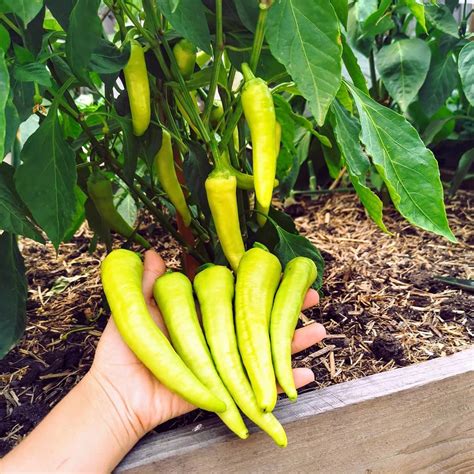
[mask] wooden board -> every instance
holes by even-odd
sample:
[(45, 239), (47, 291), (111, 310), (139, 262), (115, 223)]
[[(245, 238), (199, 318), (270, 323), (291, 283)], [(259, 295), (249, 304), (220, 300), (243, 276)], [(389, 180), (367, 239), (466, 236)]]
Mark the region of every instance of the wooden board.
[(275, 413), (287, 430), (289, 444), (286, 449), (277, 448), (265, 434), (252, 427), (250, 439), (243, 441), (230, 434), (217, 418), (168, 432), (150, 436), (140, 442), (118, 467), (117, 471), (133, 473), (163, 472), (170, 473), (251, 473), (255, 472), (288, 473), (332, 473), (439, 472), (474, 473), (474, 347), (450, 356), (336, 385), (301, 395), (294, 405), (286, 400), (280, 401)]

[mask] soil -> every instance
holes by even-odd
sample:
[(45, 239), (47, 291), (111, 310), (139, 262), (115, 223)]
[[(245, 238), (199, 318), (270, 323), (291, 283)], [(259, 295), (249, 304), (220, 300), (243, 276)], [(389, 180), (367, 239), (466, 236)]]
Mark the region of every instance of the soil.
[[(454, 245), (439, 237), (412, 227), (391, 208), (386, 208), (385, 223), (393, 235), (383, 234), (367, 217), (354, 194), (335, 194), (300, 200), (288, 209), (300, 230), (321, 250), (326, 262), (322, 300), (319, 307), (305, 312), (298, 324), (305, 325), (317, 321), (325, 325), (329, 336), (322, 342), (295, 357), (295, 366), (310, 367), (317, 379), (306, 391), (450, 354), (468, 348), (474, 336), (474, 296), (463, 290), (437, 281), (437, 275), (472, 279), (474, 256), (474, 193), (462, 191), (447, 205), (449, 221), (459, 243)], [(91, 234), (84, 226), (70, 243), (62, 245), (57, 254), (51, 245), (43, 246), (26, 239), (21, 242), (29, 282), (28, 319), (25, 335), (20, 342), (0, 363), (0, 457), (21, 440), (82, 377), (91, 365), (96, 345), (108, 318), (108, 310), (104, 307), (98, 271), (105, 250), (101, 245), (92, 253), (88, 252)], [(180, 254), (175, 242), (158, 227), (149, 223), (142, 230), (172, 268), (180, 265)], [(158, 427), (160, 431), (213, 415), (197, 411)]]

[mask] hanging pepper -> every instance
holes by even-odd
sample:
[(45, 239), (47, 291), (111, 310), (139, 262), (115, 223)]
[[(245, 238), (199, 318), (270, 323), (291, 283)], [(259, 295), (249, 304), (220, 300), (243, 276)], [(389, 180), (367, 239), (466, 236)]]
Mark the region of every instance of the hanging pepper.
[(151, 116), (150, 95), (150, 90), (148, 76), (143, 48), (138, 41), (132, 39), (130, 57), (128, 62), (124, 69), (125, 80), (127, 89), (132, 117), (133, 132), (137, 136), (143, 135), (148, 128)]
[(185, 79), (188, 79), (194, 71), (194, 69), (196, 62), (197, 48), (188, 40), (183, 38), (174, 45), (173, 49), (173, 53), (177, 63), (180, 72)]
[(161, 186), (168, 196), (169, 199), (183, 219), (183, 221), (188, 228), (191, 222), (191, 215), (187, 205), (183, 191), (177, 177), (175, 168), (171, 138), (169, 131), (163, 130), (162, 135), (162, 144), (160, 149), (155, 157), (154, 164), (156, 173)]
[(255, 77), (248, 65), (244, 63), (242, 69), (245, 81), (241, 97), (243, 109), (250, 131), (252, 143), (253, 169), (255, 180), (255, 190), (257, 206), (260, 211), (257, 216), (257, 220), (260, 226), (264, 226), (271, 203), (276, 169), (277, 154), (276, 149), (276, 119), (273, 101), (270, 91), (264, 80)]
[(236, 193), (237, 187), (237, 180), (229, 171), (224, 168), (219, 168), (210, 174), (206, 180), (205, 185), (208, 201), (215, 226), (222, 248), (224, 254), (234, 271), (237, 271), (241, 257), (244, 255), (245, 250), (240, 227)]
[(106, 178), (99, 174), (92, 174), (87, 181), (88, 193), (94, 204), (98, 212), (109, 228), (123, 236), (131, 239), (148, 250), (151, 246), (141, 235), (137, 234), (134, 230), (122, 217), (115, 207), (113, 199), (112, 183)]

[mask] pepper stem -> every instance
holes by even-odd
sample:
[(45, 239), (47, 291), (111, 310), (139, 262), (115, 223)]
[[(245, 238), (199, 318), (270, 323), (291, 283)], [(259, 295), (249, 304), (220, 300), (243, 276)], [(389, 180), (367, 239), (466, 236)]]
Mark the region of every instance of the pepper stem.
[(258, 248), (266, 251), (269, 252), (269, 251), (268, 247), (264, 245), (265, 244), (259, 242), (255, 242), (253, 245), (253, 248)]
[(246, 82), (251, 81), (249, 80), (255, 79), (255, 76), (252, 71), (250, 67), (247, 63), (242, 63), (241, 67), (242, 69), (242, 73)]

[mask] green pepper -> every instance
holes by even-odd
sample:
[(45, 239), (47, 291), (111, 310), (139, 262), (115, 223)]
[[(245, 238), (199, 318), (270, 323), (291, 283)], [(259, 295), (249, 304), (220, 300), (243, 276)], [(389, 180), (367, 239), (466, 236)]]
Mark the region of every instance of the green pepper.
[(270, 333), (273, 363), (278, 382), (284, 391), (291, 400), (296, 400), (297, 392), (295, 387), (291, 363), (291, 343), (301, 309), (306, 293), (317, 277), (317, 269), (315, 264), (311, 259), (304, 257), (296, 257), (286, 264), (283, 277), (274, 300), (270, 323)]
[(197, 48), (188, 40), (183, 38), (174, 45), (173, 49), (173, 53), (180, 72), (185, 79), (188, 79), (194, 71), (194, 69), (196, 62)]
[(258, 406), (254, 393), (247, 377), (239, 354), (235, 332), (233, 311), (234, 279), (232, 272), (225, 266), (209, 266), (195, 276), (194, 285), (195, 291), (199, 301), (204, 329), (207, 341), (220, 376), (236, 403), (245, 415), (273, 438), (276, 444), (283, 447), (288, 443), (284, 429), (275, 417), (270, 413), (262, 413)]
[(136, 136), (140, 136), (144, 134), (150, 123), (151, 116), (150, 91), (148, 76), (143, 48), (138, 41), (132, 39), (130, 57), (128, 62), (124, 69), (125, 80), (130, 104), (132, 119), (133, 131)]
[(243, 242), (239, 219), (236, 193), (237, 187), (237, 182), (236, 177), (230, 174), (228, 170), (223, 170), (219, 169), (211, 173), (206, 180), (205, 185), (208, 201), (216, 230), (224, 254), (234, 271), (238, 268), (240, 260), (245, 252), (244, 242)]
[(260, 211), (257, 215), (257, 220), (260, 226), (264, 226), (271, 203), (273, 191), (273, 187), (276, 171), (277, 156), (276, 149), (276, 118), (272, 95), (264, 80), (255, 77), (248, 65), (244, 63), (242, 67), (245, 82), (241, 96), (243, 110), (249, 127), (252, 143), (253, 171), (255, 182), (255, 192), (257, 207)]
[(142, 290), (143, 265), (138, 255), (130, 251), (121, 249), (112, 251), (103, 261), (101, 267), (101, 277), (104, 290), (116, 325), (124, 341), (137, 357), (156, 377), (165, 386), (192, 404), (203, 409), (216, 412), (223, 412), (226, 408), (225, 403), (216, 397), (200, 382), (177, 354), (166, 337), (161, 331), (153, 320), (146, 306)]
[(235, 307), (235, 314), (238, 344), (244, 365), (252, 385), (259, 407), (265, 412), (271, 412), (276, 404), (277, 396), (275, 376), (273, 368), (269, 332), (269, 325), (273, 299), (279, 283), (281, 274), (281, 265), (277, 257), (267, 251), (260, 248), (252, 248), (245, 253), (240, 262), (237, 272)]
[(177, 352), (196, 377), (214, 394), (226, 404), (226, 410), (219, 414), (220, 417), (229, 428), (241, 438), (244, 439), (248, 437), (248, 431), (243, 421), (239, 411), (217, 372), (202, 331), (195, 308), (192, 285), (186, 276), (178, 272), (169, 272), (158, 278), (154, 284), (153, 293), (170, 335), (172, 343)]
[(115, 207), (113, 200), (112, 183), (101, 174), (97, 173), (90, 176), (87, 183), (88, 193), (94, 204), (99, 214), (109, 228), (123, 236), (131, 239), (148, 250), (151, 246), (141, 235), (137, 234), (134, 230), (122, 217)]
[(163, 130), (161, 147), (156, 156), (154, 162), (155, 168), (160, 184), (174, 206), (181, 216), (185, 225), (189, 227), (191, 220), (191, 215), (186, 202), (184, 194), (176, 174), (171, 138), (169, 131)]

